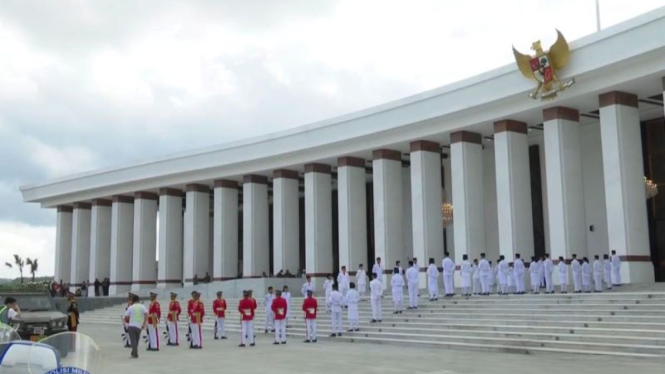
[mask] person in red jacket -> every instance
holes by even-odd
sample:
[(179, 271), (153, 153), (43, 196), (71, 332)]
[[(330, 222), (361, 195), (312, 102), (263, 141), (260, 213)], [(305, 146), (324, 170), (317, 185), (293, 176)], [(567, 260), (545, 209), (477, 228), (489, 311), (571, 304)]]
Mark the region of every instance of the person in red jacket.
[(249, 340), (250, 346), (255, 346), (254, 337), (253, 323), (256, 307), (256, 301), (251, 298), (249, 291), (243, 291), (243, 299), (239, 302), (238, 309), (242, 317), (241, 327), (241, 343), (238, 347), (245, 347), (246, 340)]
[(303, 302), (302, 309), (305, 313), (306, 331), (306, 338), (305, 343), (316, 343), (317, 341), (316, 319), (318, 308), (318, 302), (313, 296), (312, 290), (307, 290), (307, 297)]
[(277, 289), (275, 298), (272, 302), (271, 309), (273, 313), (274, 318), (275, 336), (275, 340), (274, 344), (286, 344), (286, 318), (288, 311), (288, 305), (286, 300), (282, 296), (282, 292)]
[(170, 296), (171, 300), (169, 304), (169, 311), (167, 317), (168, 342), (167, 345), (172, 346), (179, 346), (178, 323), (181, 312), (181, 308), (179, 303), (177, 300), (177, 293), (171, 293)]
[(190, 344), (190, 348), (192, 348), (192, 325), (190, 321), (191, 321), (192, 311), (194, 307), (195, 303), (195, 296), (197, 292), (198, 291), (192, 291), (190, 300), (188, 300), (187, 307), (187, 324), (188, 328), (187, 337)]
[(150, 295), (150, 303), (148, 311), (147, 331), (148, 333), (148, 351), (159, 351), (159, 332), (158, 330), (161, 317), (161, 308), (159, 302), (156, 300), (158, 295), (151, 292)]
[(192, 311), (190, 315), (191, 337), (191, 344), (190, 348), (195, 349), (202, 349), (202, 331), (201, 327), (205, 313), (205, 309), (203, 304), (200, 300), (200, 293), (196, 292), (194, 296), (194, 302), (192, 307)]
[(225, 311), (227, 307), (226, 301), (222, 298), (223, 292), (218, 290), (217, 295), (217, 299), (213, 301), (213, 312), (216, 318), (215, 323), (214, 338), (215, 340), (222, 339), (228, 339), (225, 335)]

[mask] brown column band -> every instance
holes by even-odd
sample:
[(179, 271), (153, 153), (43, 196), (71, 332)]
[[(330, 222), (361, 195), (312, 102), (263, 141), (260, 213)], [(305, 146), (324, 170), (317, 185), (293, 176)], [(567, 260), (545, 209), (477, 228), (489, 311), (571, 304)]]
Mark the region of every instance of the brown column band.
[(57, 212), (60, 213), (72, 213), (73, 211), (73, 207), (64, 205), (57, 207)]
[(73, 209), (77, 209), (90, 210), (92, 206), (92, 204), (91, 203), (83, 202), (75, 202), (73, 205)]
[(153, 192), (139, 191), (140, 192), (136, 192), (134, 196), (136, 200), (140, 199), (157, 201), (159, 199), (159, 195)]
[(502, 120), (494, 123), (494, 133), (509, 132), (524, 134), (528, 134), (528, 127), (526, 123), (518, 121), (512, 120)]
[(579, 122), (579, 111), (575, 109), (564, 107), (556, 107), (548, 108), (543, 110), (543, 120), (546, 121), (554, 120), (558, 119), (567, 120), (575, 122)]
[(462, 142), (477, 144), (482, 145), (482, 134), (466, 131), (457, 131), (450, 134), (451, 144)]
[(243, 178), (243, 183), (249, 183), (264, 184), (268, 184), (268, 180), (266, 176), (253, 174), (249, 174), (251, 175), (245, 175)]
[(618, 91), (614, 91), (606, 93), (599, 95), (599, 107), (601, 108), (612, 105), (622, 105), (637, 108), (638, 106), (638, 98), (635, 94)]
[(201, 192), (208, 193), (211, 191), (210, 190), (209, 186), (202, 184), (187, 184), (186, 187), (186, 192)]
[(330, 165), (318, 163), (310, 163), (305, 165), (305, 173), (316, 173), (331, 174), (332, 170)]
[(410, 143), (410, 152), (423, 151), (433, 152), (436, 153), (440, 153), (440, 144), (436, 142), (423, 140), (417, 140), (419, 141), (414, 141)]
[(273, 177), (274, 179), (281, 178), (298, 180), (299, 179), (299, 175), (298, 171), (294, 170), (284, 169), (278, 169), (273, 171)]
[(222, 188), (237, 189), (239, 184), (237, 181), (233, 180), (220, 179), (214, 181), (214, 188)]
[(180, 189), (166, 188), (161, 188), (159, 191), (159, 196), (164, 196), (183, 197), (184, 195), (183, 191), (179, 190)]
[(104, 206), (108, 207), (112, 206), (112, 200), (104, 199), (94, 199), (92, 202), (92, 206)]
[(129, 196), (121, 195), (117, 195), (112, 198), (113, 203), (134, 203), (134, 198)]
[(356, 157), (344, 156), (346, 157), (342, 157), (338, 158), (338, 167), (350, 166), (355, 167), (365, 168), (365, 160), (361, 158)]
[(399, 151), (387, 149), (377, 149), (372, 152), (372, 159), (375, 160), (387, 160), (400, 161), (401, 163), (401, 154)]

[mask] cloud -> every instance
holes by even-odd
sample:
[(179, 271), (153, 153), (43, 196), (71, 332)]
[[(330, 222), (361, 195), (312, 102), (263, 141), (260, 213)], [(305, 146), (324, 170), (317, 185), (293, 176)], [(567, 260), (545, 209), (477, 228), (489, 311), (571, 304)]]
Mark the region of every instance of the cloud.
[[(15, 264), (13, 269), (8, 268), (4, 265), (6, 261), (14, 264), (13, 255), (18, 253), (24, 260), (27, 258), (38, 259), (39, 265), (36, 276), (48, 275), (52, 275), (54, 270), (55, 252), (55, 231), (54, 227), (46, 226), (33, 226), (25, 224), (5, 221), (0, 221), (0, 261), (0, 278), (12, 278), (20, 276), (18, 269)], [(26, 265), (23, 272), (25, 277), (29, 277), (29, 269)]]

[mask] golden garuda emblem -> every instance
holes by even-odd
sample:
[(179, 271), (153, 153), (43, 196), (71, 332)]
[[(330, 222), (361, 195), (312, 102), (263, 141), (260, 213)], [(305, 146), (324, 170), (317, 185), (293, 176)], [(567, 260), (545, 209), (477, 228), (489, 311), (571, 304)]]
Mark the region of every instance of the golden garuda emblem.
[(540, 40), (533, 42), (531, 49), (536, 52), (533, 56), (522, 54), (513, 47), (513, 50), (516, 62), (522, 74), (529, 79), (535, 80), (538, 85), (534, 90), (529, 93), (529, 97), (536, 100), (550, 100), (557, 97), (558, 92), (562, 91), (574, 84), (574, 78), (562, 83), (556, 75), (556, 71), (561, 69), (567, 64), (570, 52), (568, 44), (561, 32), (557, 30), (558, 35), (557, 39), (547, 52), (542, 49)]

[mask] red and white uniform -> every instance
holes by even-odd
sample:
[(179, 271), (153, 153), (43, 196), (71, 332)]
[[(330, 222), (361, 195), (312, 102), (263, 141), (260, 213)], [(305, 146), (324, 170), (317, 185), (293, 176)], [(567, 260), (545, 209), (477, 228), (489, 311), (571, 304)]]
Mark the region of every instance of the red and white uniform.
[(148, 341), (149, 345), (148, 348), (152, 350), (158, 350), (160, 345), (159, 338), (159, 334), (158, 329), (161, 318), (161, 308), (159, 302), (155, 301), (152, 301), (149, 306), (148, 311), (148, 324), (147, 328), (148, 334)]
[(248, 338), (250, 344), (254, 344), (254, 332), (253, 325), (255, 312), (257, 305), (255, 300), (250, 298), (246, 298), (239, 301), (238, 310), (240, 312), (242, 320), (241, 321), (242, 330), (241, 333), (241, 344), (245, 344)]
[(317, 300), (313, 297), (307, 297), (303, 302), (302, 309), (305, 314), (306, 330), (306, 334), (307, 340), (312, 341), (317, 340), (316, 325), (316, 320), (318, 308), (318, 304)]
[(169, 311), (167, 317), (168, 334), (169, 338), (169, 344), (174, 345), (180, 344), (179, 343), (178, 328), (177, 323), (179, 319), (181, 312), (181, 308), (179, 302), (176, 300), (172, 300), (169, 305)]
[(202, 332), (201, 327), (205, 313), (205, 308), (202, 302), (198, 301), (194, 301), (192, 305), (190, 316), (191, 336), (191, 347), (202, 347)]
[(272, 302), (271, 309), (273, 313), (274, 317), (275, 331), (275, 342), (286, 342), (286, 319), (288, 312), (288, 305), (287, 300), (281, 297), (282, 296), (277, 296)]
[(213, 301), (212, 309), (216, 319), (216, 327), (214, 335), (215, 338), (220, 338), (225, 337), (225, 324), (224, 326), (225, 318), (225, 313), (227, 306), (226, 301), (219, 298)]

